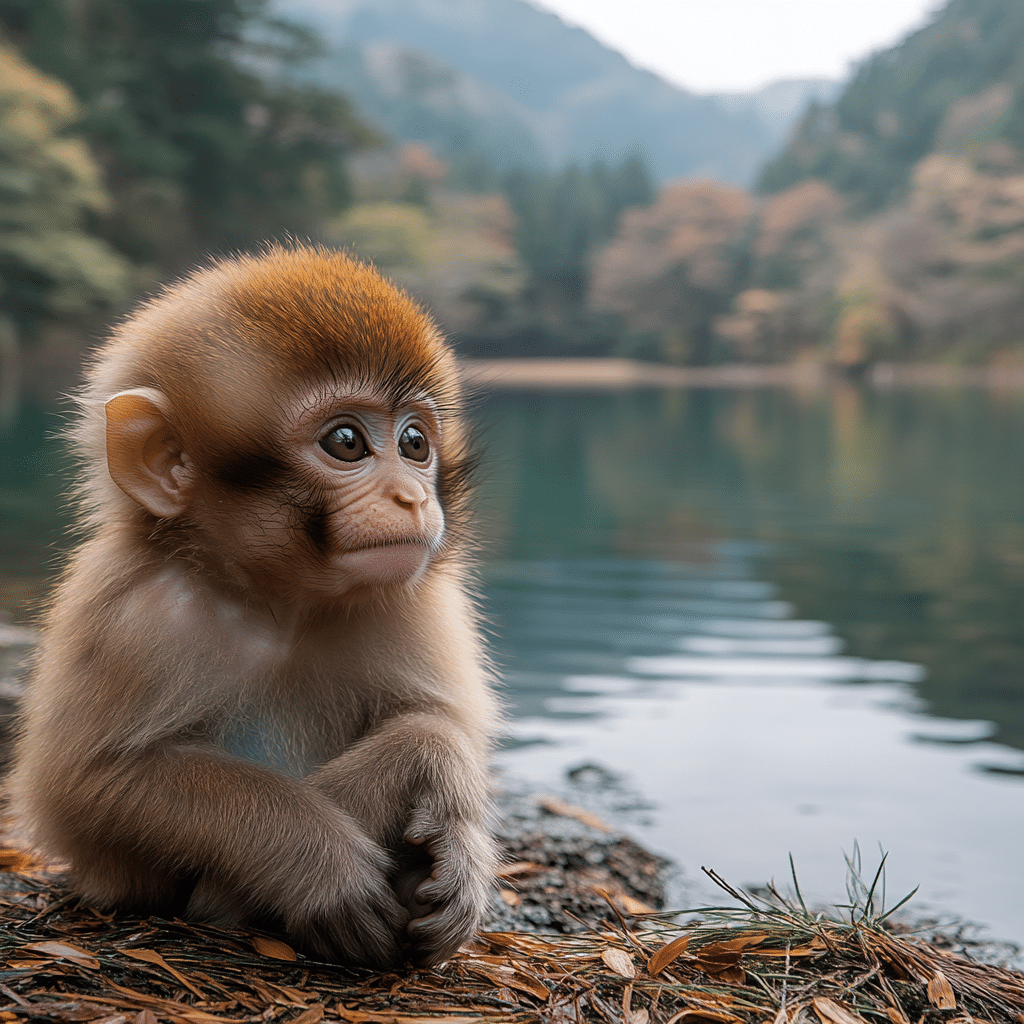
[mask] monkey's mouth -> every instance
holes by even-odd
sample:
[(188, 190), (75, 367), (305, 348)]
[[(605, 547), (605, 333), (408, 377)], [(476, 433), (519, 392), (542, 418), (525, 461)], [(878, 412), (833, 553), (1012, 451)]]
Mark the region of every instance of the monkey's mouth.
[(431, 542), (424, 538), (411, 537), (377, 541), (347, 549), (341, 553), (345, 554), (389, 548), (410, 546), (417, 547), (422, 547), (430, 550), (433, 546)]
[(340, 567), (363, 582), (382, 584), (404, 582), (414, 579), (425, 569), (433, 546), (423, 538), (402, 538), (392, 540), (380, 541), (342, 552), (338, 559)]

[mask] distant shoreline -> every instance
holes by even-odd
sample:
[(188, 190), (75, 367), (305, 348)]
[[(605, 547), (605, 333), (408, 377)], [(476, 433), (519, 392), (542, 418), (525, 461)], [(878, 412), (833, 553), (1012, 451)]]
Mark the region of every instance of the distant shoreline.
[[(473, 385), (489, 388), (621, 389), (655, 387), (745, 388), (778, 387), (805, 389), (824, 387), (847, 379), (828, 366), (808, 362), (784, 364), (728, 364), (706, 367), (681, 367), (622, 359), (512, 358), (506, 359), (465, 359), (461, 363), (466, 380)], [(1024, 366), (1004, 367), (962, 367), (931, 364), (903, 364), (877, 363), (862, 378), (870, 386), (878, 388), (952, 387), (967, 386), (1024, 393)]]

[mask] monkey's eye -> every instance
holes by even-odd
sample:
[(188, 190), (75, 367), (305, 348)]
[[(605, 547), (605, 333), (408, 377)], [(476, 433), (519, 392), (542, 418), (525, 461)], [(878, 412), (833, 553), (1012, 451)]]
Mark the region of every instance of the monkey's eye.
[(430, 450), (426, 436), (417, 427), (409, 425), (404, 430), (399, 439), (398, 447), (404, 457), (420, 462), (424, 462), (429, 458)]
[(357, 428), (349, 425), (341, 425), (330, 432), (319, 442), (322, 449), (329, 455), (338, 460), (346, 462), (355, 462), (367, 457), (370, 453), (369, 449), (363, 436)]

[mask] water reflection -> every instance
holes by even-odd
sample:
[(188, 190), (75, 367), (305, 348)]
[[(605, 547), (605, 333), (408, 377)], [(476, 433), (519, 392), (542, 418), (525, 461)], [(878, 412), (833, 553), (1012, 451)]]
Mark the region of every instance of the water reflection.
[[(487, 502), (496, 557), (515, 559), (653, 557), (698, 565), (712, 547), (723, 559), (712, 578), (737, 580), (735, 560), (759, 556), (758, 579), (745, 579), (777, 619), (794, 606), (798, 616), (825, 621), (851, 657), (918, 664), (927, 670), (917, 689), (937, 715), (996, 722), (999, 740), (1024, 750), (1024, 397), (972, 391), (876, 392), (841, 389), (833, 393), (702, 391), (560, 395), (537, 393), (495, 395), (483, 409), (491, 448)], [(656, 614), (657, 584), (645, 583), (645, 613)], [(674, 614), (686, 615), (685, 596), (676, 583)], [(533, 602), (558, 600), (538, 589)]]

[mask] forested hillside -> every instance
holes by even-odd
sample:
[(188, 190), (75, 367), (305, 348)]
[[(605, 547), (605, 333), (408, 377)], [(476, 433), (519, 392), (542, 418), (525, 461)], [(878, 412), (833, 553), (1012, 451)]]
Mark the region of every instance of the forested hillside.
[[(7, 299), (0, 325), (0, 408), (16, 386), (20, 352), (54, 343), (79, 352), (90, 332), (137, 294), (203, 256), (286, 236), (314, 237), (370, 258), (429, 305), (462, 352), (492, 355), (623, 355), (679, 363), (810, 359), (860, 370), (878, 360), (1024, 361), (1024, 17), (1019, 0), (951, 0), (922, 31), (867, 61), (836, 102), (811, 109), (783, 153), (765, 168), (757, 195), (709, 176), (662, 183), (648, 159), (662, 139), (679, 137), (680, 96), (635, 113), (664, 88), (580, 31), (519, 0), (439, 5), (420, 0), (354, 0), (331, 7), (333, 41), (278, 16), (272, 0), (0, 0), (0, 283)], [(568, 131), (567, 96), (590, 131), (628, 122), (649, 141), (640, 151), (554, 162), (537, 124)], [(802, 85), (729, 101), (743, 124), (796, 109)], [(355, 102), (382, 110), (380, 124), (357, 115)], [(452, 145), (402, 142), (418, 130)], [(409, 15), (399, 37), (384, 41), (401, 16)], [(288, 10), (319, 5), (320, 0), (288, 0)], [(433, 55), (405, 48), (410, 33)], [(444, 63), (462, 49), (463, 69)]]
[[(865, 62), (834, 104), (814, 107), (804, 118), (783, 154), (764, 169), (756, 203), (707, 187), (686, 204), (682, 191), (664, 193), (660, 236), (635, 216), (625, 218), (617, 239), (599, 256), (591, 303), (617, 312), (634, 335), (633, 345), (664, 358), (773, 361), (807, 358), (858, 370), (878, 361), (1024, 362), (1024, 7), (1019, 0), (950, 0), (921, 31)], [(628, 268), (634, 276), (646, 266), (649, 275), (628, 289), (615, 279)], [(677, 307), (682, 293), (691, 293), (689, 332)]]
[(899, 45), (866, 62), (833, 106), (816, 106), (805, 116), (784, 153), (765, 167), (760, 179), (761, 190), (775, 194), (809, 177), (825, 180), (850, 200), (855, 211), (875, 210), (909, 190), (913, 166), (933, 151), (956, 152), (976, 151), (990, 141), (1004, 140), (1017, 147), (1024, 138), (1024, 4), (1010, 0), (951, 0), (934, 21)]
[(66, 83), (81, 108), (75, 127), (99, 158), (114, 199), (110, 220), (101, 228), (113, 244), (136, 262), (153, 262), (161, 267), (202, 249), (221, 249), (248, 243), (284, 230), (306, 231), (324, 212), (348, 201), (348, 185), (340, 155), (375, 138), (340, 95), (308, 87), (278, 86), (255, 69), (296, 64), (316, 50), (316, 40), (301, 29), (266, 19), (262, 0), (95, 0), (77, 5), (63, 0), (0, 0), (0, 30), (37, 69)]

